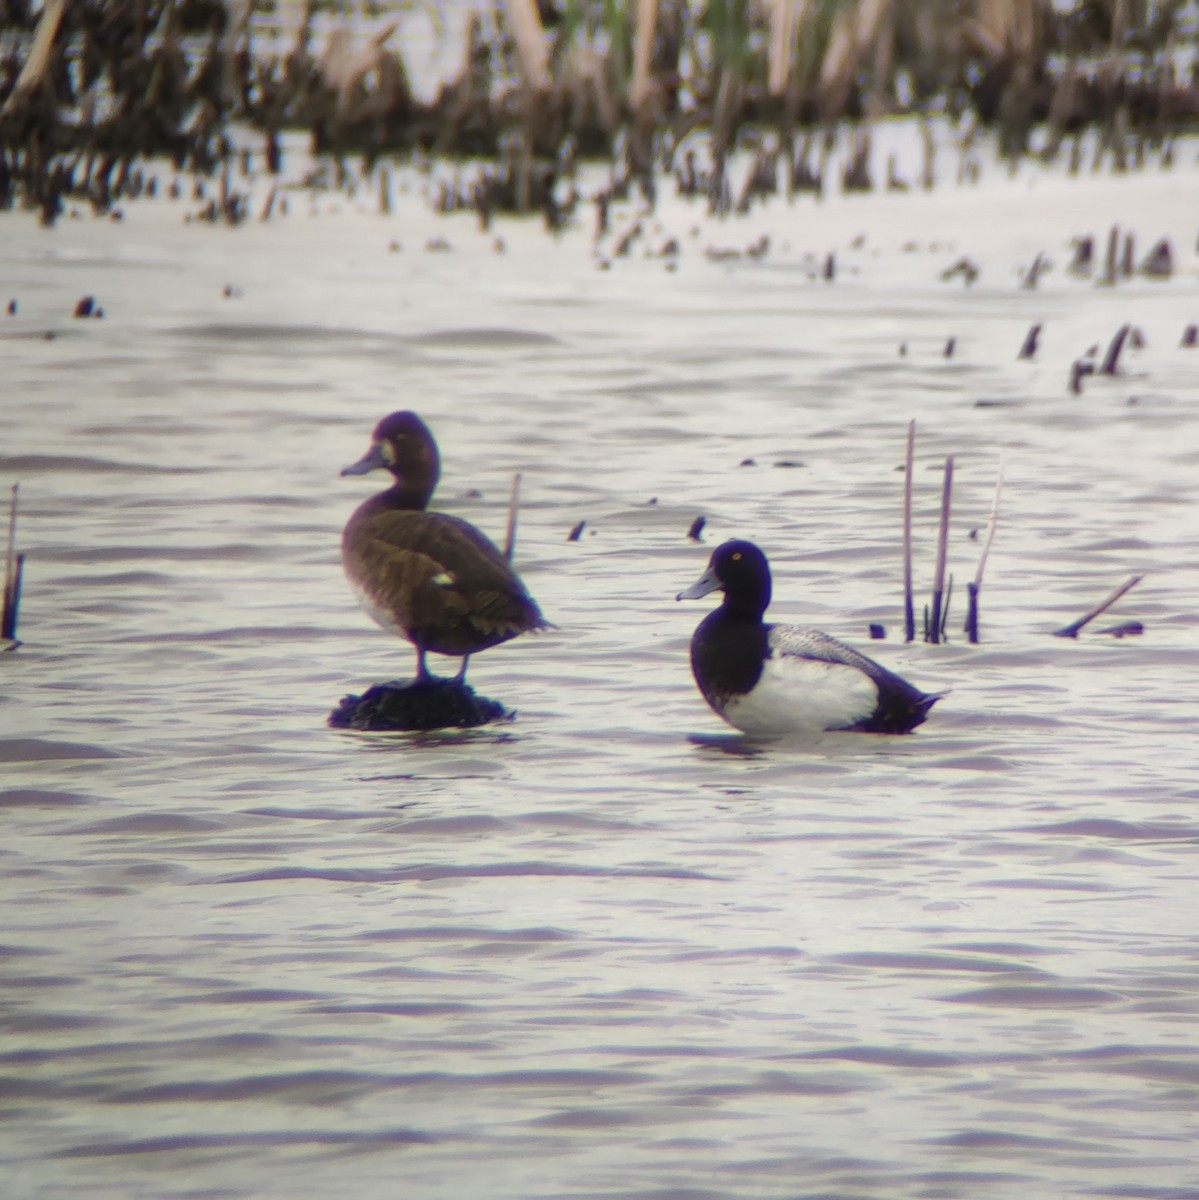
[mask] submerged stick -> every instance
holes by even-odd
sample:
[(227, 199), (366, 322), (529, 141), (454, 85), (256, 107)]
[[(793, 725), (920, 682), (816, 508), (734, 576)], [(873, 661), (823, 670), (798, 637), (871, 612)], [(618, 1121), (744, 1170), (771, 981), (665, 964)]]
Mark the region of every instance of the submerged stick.
[(915, 639), (915, 626), (912, 575), (912, 549), (911, 536), (912, 514), (912, 483), (915, 431), (916, 422), (912, 420), (909, 424), (905, 467), (903, 514), (903, 577), (905, 641), (910, 642)]
[(997, 525), (1000, 499), (1002, 489), (1006, 455), (1001, 452), (994, 494), (988, 519), (986, 535), (974, 579), (968, 583), (968, 611), (964, 629), (971, 644), (978, 644), (978, 597), (988, 556), (993, 542)]
[(1144, 575), (1135, 575), (1118, 588), (1105, 600), (1099, 605), (1071, 624), (1054, 632), (1054, 636), (1070, 638), (1075, 638), (1078, 634), (1087, 624), (1106, 611), (1124, 595), (1143, 579)]
[(516, 473), (513, 477), (508, 514), (504, 551), (505, 558), (510, 562), (514, 555), (521, 477), (521, 473)]
[(952, 487), (953, 469), (953, 457), (949, 456), (945, 463), (939, 534), (932, 604), (932, 612), (928, 630), (928, 640), (934, 643), (941, 641), (942, 610)]

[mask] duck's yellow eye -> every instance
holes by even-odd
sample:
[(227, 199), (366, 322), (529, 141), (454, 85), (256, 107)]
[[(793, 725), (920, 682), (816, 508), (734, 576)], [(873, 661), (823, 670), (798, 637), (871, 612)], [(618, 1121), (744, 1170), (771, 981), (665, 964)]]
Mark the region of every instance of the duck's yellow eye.
[(741, 552), (735, 552), (731, 557), (733, 561), (740, 561), (742, 557)]
[(390, 440), (384, 440), (380, 442), (380, 452), (385, 462), (392, 465), (396, 460), (396, 453), (394, 445)]

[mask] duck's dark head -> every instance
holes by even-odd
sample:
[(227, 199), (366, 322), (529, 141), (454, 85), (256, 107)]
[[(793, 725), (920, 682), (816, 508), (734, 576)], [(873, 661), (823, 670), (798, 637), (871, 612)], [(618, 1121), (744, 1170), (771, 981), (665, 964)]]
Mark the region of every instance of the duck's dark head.
[(362, 458), (341, 471), (342, 476), (361, 475), (377, 469), (387, 469), (395, 479), (395, 491), (401, 493), (406, 507), (421, 509), (425, 508), (436, 486), (440, 472), (439, 452), (431, 431), (415, 413), (400, 410), (380, 420), (374, 431), (370, 448)]
[(771, 576), (768, 561), (762, 551), (754, 544), (744, 540), (735, 540), (724, 543), (714, 550), (706, 570), (694, 584), (676, 596), (678, 600), (699, 598), (719, 589), (725, 593), (723, 604), (725, 610), (737, 616), (759, 619), (768, 607), (771, 596)]

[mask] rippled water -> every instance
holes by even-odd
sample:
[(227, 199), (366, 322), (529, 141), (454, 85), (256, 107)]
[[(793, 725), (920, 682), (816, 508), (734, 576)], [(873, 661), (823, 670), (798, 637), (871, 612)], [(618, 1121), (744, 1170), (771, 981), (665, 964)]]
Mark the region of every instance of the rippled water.
[[(0, 656), (0, 805), (4, 808), (0, 1104), (6, 1197), (987, 1197), (1199, 1195), (1199, 939), (1193, 897), (1199, 845), (1195, 764), (1199, 352), (1178, 348), (1183, 324), (1198, 317), (1191, 175), (993, 182), (975, 191), (780, 205), (719, 227), (671, 203), (628, 258), (596, 269), (588, 214), (557, 243), (536, 227), (430, 220), (415, 194), (388, 220), (332, 197), (295, 198), (289, 219), (235, 231), (181, 224), (182, 203), (131, 206), (123, 223), (4, 218), (0, 279), (20, 311), (1, 322), (0, 484), (22, 483), (21, 545), (28, 553), (20, 650)], [(556, 630), (473, 659), (473, 684), (519, 710), (515, 722), (472, 733), (390, 738), (333, 734), (323, 721), (343, 693), (410, 672), (413, 655), (358, 613), (338, 566), (339, 526), (376, 480), (340, 480), (381, 414), (412, 406), (436, 429), (446, 465), (437, 503), (501, 536), (511, 473), (524, 472), (518, 565)], [(831, 735), (801, 744), (748, 744), (708, 713), (690, 681), (686, 642), (707, 605), (674, 603), (718, 541), (735, 533), (759, 540), (776, 566), (775, 617), (821, 626), (947, 697), (912, 738)], [(901, 643), (898, 535), (904, 437), (917, 419), (918, 586), (928, 592), (943, 458), (956, 460), (951, 644)], [(1100, 288), (1064, 274), (1068, 237), (1131, 222), (1141, 248), (1169, 233), (1182, 266), (1176, 279)], [(1148, 337), (1123, 376), (1066, 392), (1069, 362), (1131, 319)], [(957, 634), (1002, 451), (1007, 460), (1000, 526), (984, 583), (982, 645)], [(1142, 620), (1143, 637), (1049, 636), (1139, 571), (1147, 578), (1095, 626)], [(1015, 273), (1043, 249), (1059, 263), (1037, 292), (1018, 290)], [(766, 259), (712, 262), (703, 248), (745, 246), (771, 235)], [(967, 251), (984, 269), (971, 290), (937, 275)], [(684, 245), (677, 272), (646, 254), (670, 234)], [(1037, 362), (1014, 361), (1031, 321), (1045, 323)], [(105, 307), (103, 321), (69, 317), (85, 291)], [(809, 278), (828, 249), (838, 253), (834, 285)], [(704, 546), (685, 535), (705, 514)]]

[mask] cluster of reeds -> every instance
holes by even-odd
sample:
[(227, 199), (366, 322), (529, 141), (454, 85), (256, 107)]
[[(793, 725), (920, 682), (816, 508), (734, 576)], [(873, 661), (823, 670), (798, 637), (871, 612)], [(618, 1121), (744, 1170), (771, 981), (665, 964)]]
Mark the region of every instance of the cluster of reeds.
[[(469, 22), (462, 69), (428, 105), (415, 99), (400, 49), (401, 2), (332, 6), (334, 28), (317, 47), (316, 0), (273, 6), (193, 0), (147, 0), (117, 6), (90, 0), (0, 5), (0, 36), (16, 48), (0, 75), (0, 207), (21, 199), (54, 218), (63, 195), (83, 195), (102, 208), (118, 197), (137, 159), (159, 154), (200, 173), (219, 171), (229, 155), (226, 132), (234, 122), (262, 130), (268, 170), (278, 170), (283, 129), (308, 129), (316, 152), (367, 158), (421, 152), (501, 158), (517, 133), (527, 154), (553, 161), (567, 143), (580, 152), (618, 156), (634, 178), (670, 165), (675, 149), (696, 128), (709, 134), (714, 186), (720, 187), (725, 158), (746, 131), (769, 135), (773, 154), (787, 157), (793, 180), (822, 179), (824, 166), (808, 163), (836, 130), (849, 131), (852, 151), (844, 182), (849, 189), (869, 188), (872, 122), (895, 112), (965, 118), (963, 145), (978, 127), (996, 129), (1000, 150), (1011, 157), (1028, 152), (1037, 126), (1047, 130), (1041, 153), (1052, 158), (1073, 138), (1072, 166), (1079, 166), (1083, 130), (1098, 128), (1095, 164), (1136, 165), (1152, 145), (1169, 157), (1173, 132), (1199, 116), (1199, 88), (1176, 74), (1185, 16), (1180, 0), (1098, 0), (1066, 10), (1048, 0), (563, 0), (502, 0), (493, 20), (480, 14)], [(285, 50), (256, 36), (264, 24), (280, 30), (284, 12), (300, 14)], [(932, 136), (928, 136), (922, 181), (933, 186)]]
[[(933, 643), (945, 642), (953, 582), (952, 575), (947, 575), (948, 550), (953, 486), (954, 460), (951, 456), (946, 458), (944, 466), (933, 584), (930, 604), (923, 607), (923, 639)], [(916, 422), (909, 423), (904, 475), (902, 552), (903, 558), (903, 596), (905, 641), (914, 641), (916, 634), (916, 625), (913, 581), (912, 529), (913, 481)], [(979, 642), (979, 601), (985, 569), (997, 527), (1004, 472), (1004, 461), (1001, 455), (992, 504), (983, 538), (981, 551), (975, 575), (968, 585), (968, 609), (963, 628), (970, 643)]]
[[(926, 642), (939, 643), (947, 640), (947, 625), (953, 582), (952, 575), (946, 575), (953, 487), (954, 461), (951, 455), (945, 459), (939, 514), (938, 534), (931, 599), (923, 609), (923, 637)], [(916, 423), (911, 421), (908, 430), (904, 475), (902, 536), (904, 624), (906, 642), (916, 638), (912, 543), (913, 475)], [(981, 536), (982, 545), (975, 574), (967, 584), (968, 600), (963, 629), (971, 645), (979, 642), (979, 602), (985, 569), (997, 529), (1006, 460), (1001, 454), (988, 520)], [(1075, 638), (1083, 628), (1105, 612), (1142, 580), (1143, 576), (1135, 574), (1099, 604), (1075, 621), (1053, 632), (1056, 637)], [(1129, 621), (1101, 632), (1119, 637), (1143, 632), (1141, 622)]]

